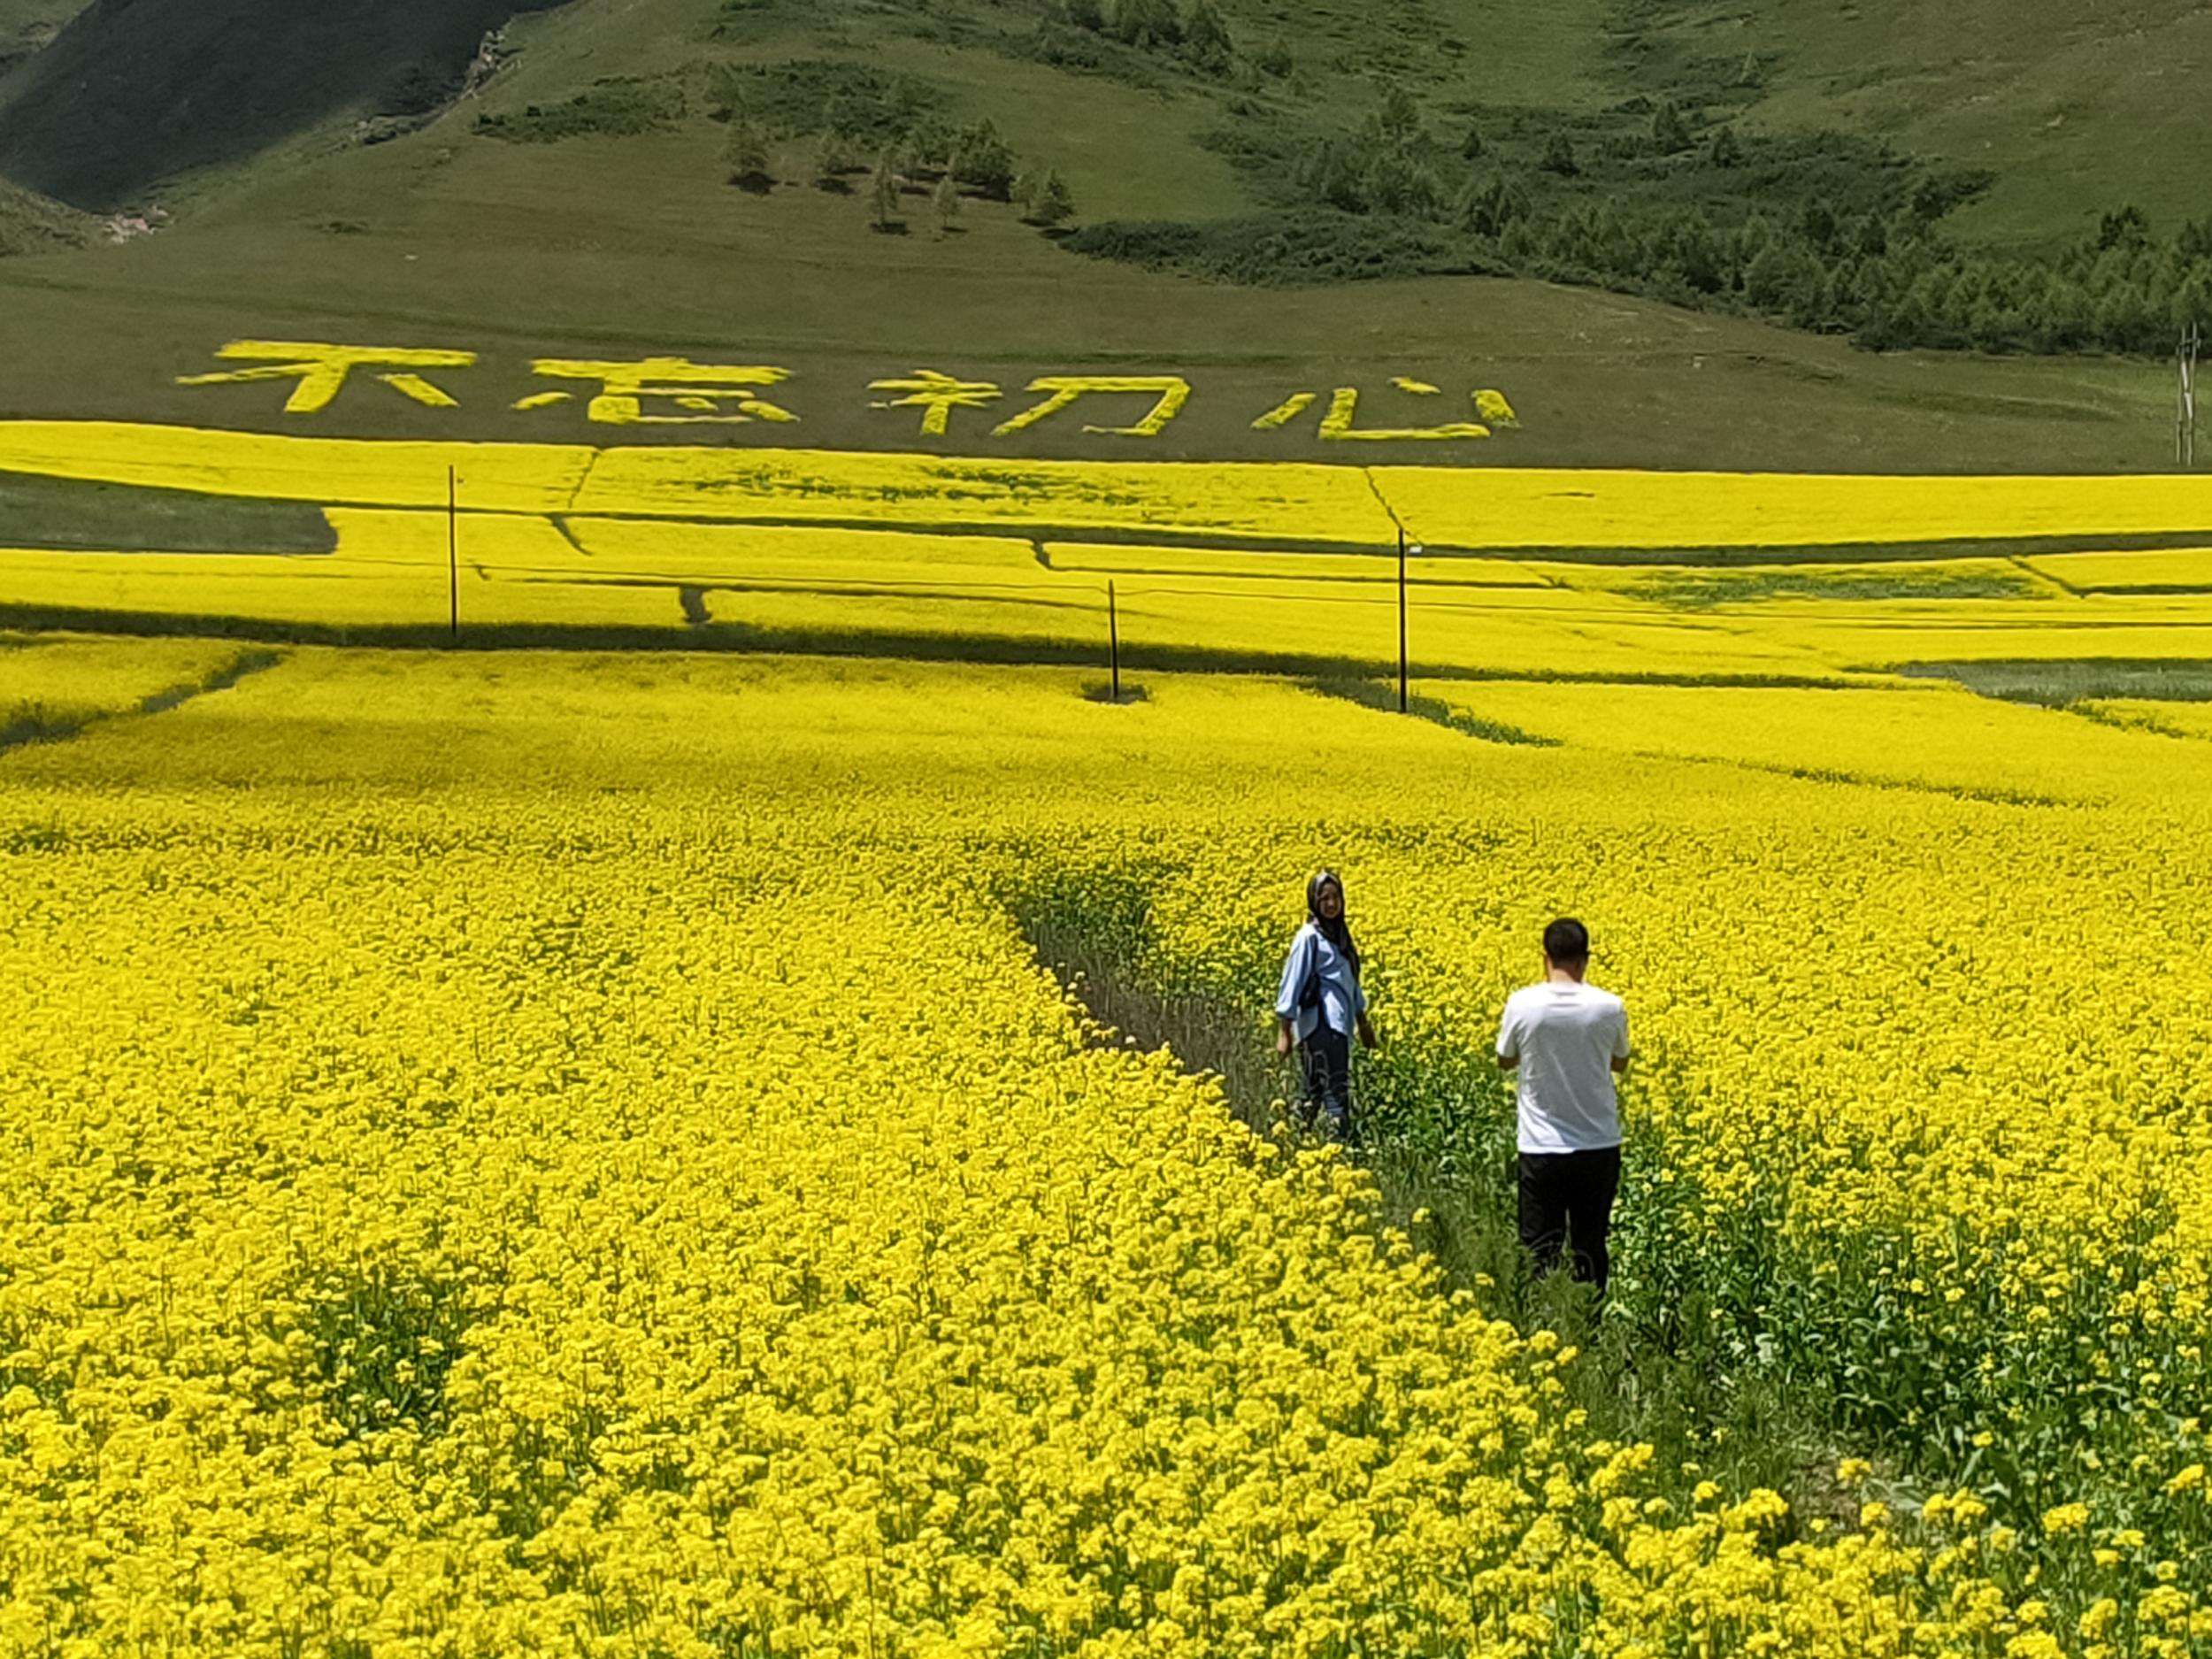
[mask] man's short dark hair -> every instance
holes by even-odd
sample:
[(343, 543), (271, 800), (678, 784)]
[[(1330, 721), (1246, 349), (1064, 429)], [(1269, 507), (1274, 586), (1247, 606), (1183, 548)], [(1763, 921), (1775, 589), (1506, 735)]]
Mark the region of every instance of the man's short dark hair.
[(1583, 924), (1573, 918), (1559, 918), (1550, 923), (1543, 933), (1543, 950), (1548, 959), (1564, 967), (1586, 964), (1590, 950), (1588, 932)]

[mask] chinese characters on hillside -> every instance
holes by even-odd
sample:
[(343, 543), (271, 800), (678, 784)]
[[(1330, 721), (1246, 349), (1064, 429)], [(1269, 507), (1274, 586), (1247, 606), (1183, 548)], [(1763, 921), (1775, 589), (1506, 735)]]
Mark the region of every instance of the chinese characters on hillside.
[[(1174, 374), (1049, 374), (1031, 379), (1016, 390), (926, 368), (865, 381), (866, 408), (883, 411), (914, 411), (918, 436), (1005, 436), (1051, 421), (1103, 437), (1153, 438), (1166, 429), (1194, 398), (1193, 381)], [(580, 402), (588, 421), (608, 426), (791, 425), (804, 419), (797, 397), (783, 389), (794, 373), (773, 365), (700, 364), (680, 356), (631, 360), (533, 359), (532, 373), (548, 385), (506, 405), (517, 412), (549, 411)], [(465, 373), (480, 364), (477, 352), (250, 340), (230, 342), (216, 356), (242, 366), (178, 378), (188, 388), (289, 382), (284, 413), (311, 416), (328, 408), (360, 380), (432, 410), (461, 410)], [(1322, 442), (1486, 439), (1496, 427), (1518, 425), (1512, 405), (1495, 388), (1469, 392), (1472, 417), (1416, 426), (1358, 423), (1361, 388), (1333, 388), (1311, 431)], [(1260, 433), (1294, 429), (1324, 396), (1317, 389), (1294, 389), (1245, 423)], [(1401, 375), (1389, 381), (1396, 392), (1423, 398), (1446, 396), (1435, 384)]]

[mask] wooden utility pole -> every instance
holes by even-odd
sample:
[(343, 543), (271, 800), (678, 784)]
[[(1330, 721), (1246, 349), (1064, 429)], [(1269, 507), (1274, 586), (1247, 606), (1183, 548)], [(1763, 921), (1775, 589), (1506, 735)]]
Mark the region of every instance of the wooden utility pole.
[(455, 467), (449, 466), (449, 637), (457, 644), (458, 640), (457, 589), (457, 479)]
[(2194, 371), (2201, 338), (2197, 322), (2193, 319), (2182, 329), (2177, 353), (2177, 464), (2185, 468), (2193, 468)]
[(1409, 707), (1408, 629), (1407, 614), (1407, 565), (1408, 546), (1404, 531), (1402, 526), (1397, 534), (1398, 568), (1397, 572), (1399, 639), (1399, 711), (1405, 714)]
[(1118, 611), (1114, 582), (1110, 579), (1108, 583), (1110, 667), (1111, 680), (1110, 694), (1112, 701), (1118, 704), (1121, 699), (1121, 688), (1118, 659)]

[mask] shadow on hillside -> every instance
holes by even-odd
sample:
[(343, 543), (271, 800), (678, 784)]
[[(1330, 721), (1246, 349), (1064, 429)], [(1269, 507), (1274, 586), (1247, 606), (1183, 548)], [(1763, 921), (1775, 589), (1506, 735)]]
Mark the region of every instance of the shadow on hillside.
[(103, 211), (134, 205), (150, 187), (184, 173), (242, 160), (342, 114), (418, 113), (411, 106), (458, 83), (487, 32), (520, 12), (552, 9), (564, 0), (96, 0), (24, 66), (0, 111), (0, 173), (75, 205)]

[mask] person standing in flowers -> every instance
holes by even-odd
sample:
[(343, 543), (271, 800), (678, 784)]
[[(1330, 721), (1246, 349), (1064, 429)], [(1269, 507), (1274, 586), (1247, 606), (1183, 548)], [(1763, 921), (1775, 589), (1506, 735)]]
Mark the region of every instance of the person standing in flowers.
[(1586, 982), (1590, 948), (1588, 931), (1578, 919), (1562, 918), (1548, 924), (1542, 937), (1543, 980), (1512, 994), (1504, 1009), (1496, 1049), (1499, 1066), (1517, 1072), (1518, 1236), (1541, 1273), (1553, 1269), (1571, 1236), (1575, 1279), (1593, 1283), (1601, 1299), (1609, 1276), (1609, 1233), (1620, 1178), (1622, 1141), (1614, 1077), (1625, 1070), (1630, 1052), (1625, 1009), (1621, 998)]
[(1289, 1056), (1294, 1041), (1301, 1053), (1305, 1108), (1329, 1138), (1343, 1142), (1351, 1133), (1350, 1041), (1356, 1030), (1362, 1046), (1375, 1048), (1379, 1041), (1369, 1020), (1367, 997), (1361, 983), (1361, 958), (1347, 922), (1342, 884), (1334, 872), (1324, 869), (1310, 880), (1307, 890), (1308, 918), (1294, 937), (1285, 962), (1275, 1010), (1279, 1023), (1277, 1054)]

